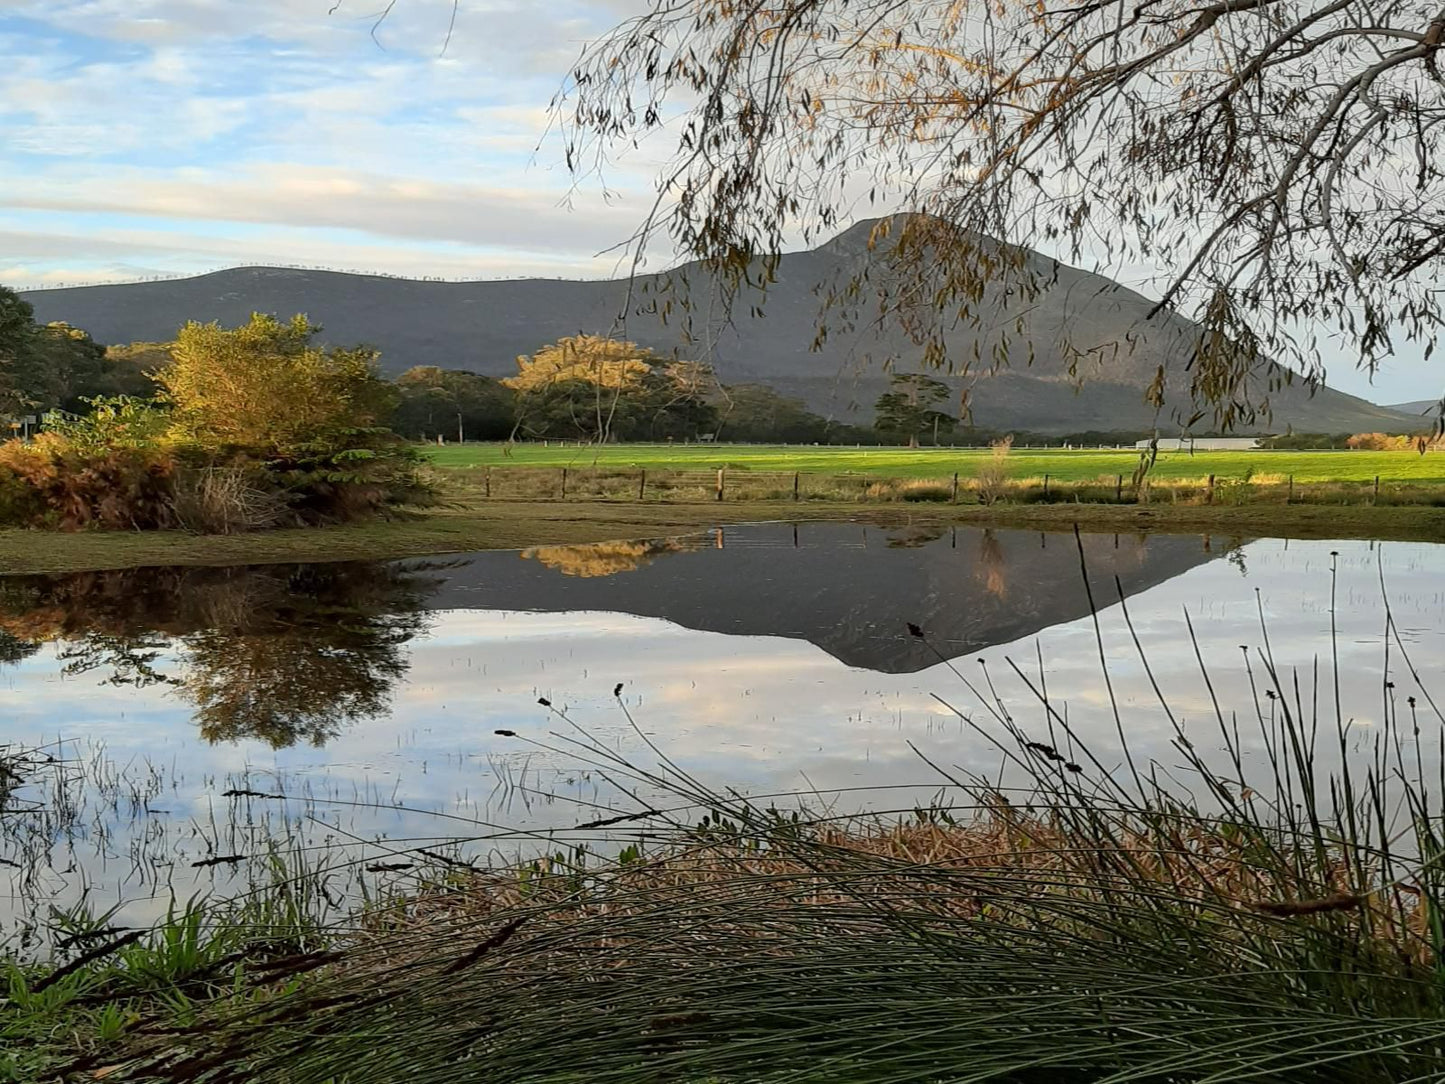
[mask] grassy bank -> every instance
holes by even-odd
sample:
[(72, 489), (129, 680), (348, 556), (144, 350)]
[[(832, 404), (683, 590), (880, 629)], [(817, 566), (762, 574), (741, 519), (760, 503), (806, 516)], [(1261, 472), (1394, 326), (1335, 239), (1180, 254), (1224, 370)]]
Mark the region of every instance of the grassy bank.
[(0, 572), (11, 574), (78, 571), (160, 565), (220, 565), (392, 559), (474, 551), (666, 536), (720, 525), (753, 522), (856, 521), (886, 526), (956, 525), (1067, 531), (1075, 524), (1087, 531), (1124, 532), (1144, 530), (1221, 534), (1237, 537), (1349, 538), (1445, 542), (1445, 508), (1417, 506), (1245, 505), (1240, 506), (1069, 504), (928, 505), (775, 500), (767, 501), (678, 503), (499, 501), (401, 519), (335, 527), (279, 530), (238, 535), (208, 536), (176, 532), (78, 532), (0, 531)]
[[(425, 448), (423, 452), (439, 466), (448, 468), (523, 467), (675, 471), (715, 471), (723, 467), (738, 471), (857, 475), (873, 478), (940, 478), (956, 471), (971, 478), (991, 456), (989, 449), (925, 449), (812, 446), (716, 445), (526, 445), (479, 444)], [(1213, 451), (1160, 453), (1152, 475), (1159, 480), (1201, 479), (1213, 473), (1220, 479), (1242, 479), (1248, 474), (1295, 478), (1297, 483), (1338, 482), (1370, 482), (1377, 476), (1394, 483), (1445, 484), (1445, 453), (1435, 451), (1422, 456), (1413, 451)], [(1137, 450), (1035, 449), (1013, 448), (1006, 461), (1007, 476), (1017, 479), (1047, 475), (1062, 483), (1132, 475), (1140, 460)]]

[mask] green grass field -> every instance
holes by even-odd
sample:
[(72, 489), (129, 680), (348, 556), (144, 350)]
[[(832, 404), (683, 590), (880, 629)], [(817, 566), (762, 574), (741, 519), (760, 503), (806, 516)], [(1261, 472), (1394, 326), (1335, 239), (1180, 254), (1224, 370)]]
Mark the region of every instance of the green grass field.
[[(518, 445), (507, 455), (500, 443), (426, 448), (426, 453), (439, 466), (453, 468), (510, 466), (669, 470), (737, 470), (838, 475), (850, 474), (886, 478), (942, 478), (957, 472), (969, 478), (990, 454), (986, 450), (756, 446), (661, 445), (563, 446)], [(1372, 481), (1378, 474), (1384, 482), (1445, 483), (1445, 455), (1441, 453), (1339, 451), (1228, 452), (1161, 453), (1153, 475), (1156, 480), (1197, 479), (1213, 474), (1220, 480), (1243, 478), (1250, 470), (1257, 481), (1293, 476), (1298, 483)], [(1008, 457), (1008, 474), (1015, 479), (1048, 475), (1061, 483), (1131, 475), (1139, 462), (1137, 451), (1015, 449)]]

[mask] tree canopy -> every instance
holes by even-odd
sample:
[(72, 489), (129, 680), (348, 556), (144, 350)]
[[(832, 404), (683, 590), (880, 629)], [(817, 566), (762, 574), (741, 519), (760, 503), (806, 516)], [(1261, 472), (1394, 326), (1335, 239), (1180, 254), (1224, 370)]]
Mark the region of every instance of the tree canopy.
[(395, 381), (400, 398), (391, 424), (401, 434), (418, 440), (440, 435), (459, 435), (466, 440), (503, 440), (511, 435), (514, 425), (515, 393), (501, 381), (464, 370), (447, 370), (433, 366), (417, 366), (401, 374)]
[[(1318, 378), (1321, 337), (1330, 334), (1372, 369), (1404, 339), (1429, 344), (1442, 326), (1442, 293), (1435, 287), (1445, 244), (1445, 83), (1438, 66), (1445, 12), (1421, 0), (1357, 4), (1308, 0), (1240, 0), (999, 4), (983, 0), (679, 0), (657, 4), (587, 50), (557, 105), (568, 133), (567, 160), (581, 174), (655, 134), (678, 149), (660, 179), (658, 204), (634, 240), (639, 250), (661, 238), (721, 276), (730, 292), (769, 281), (772, 257), (797, 237), (812, 242), (836, 231), (862, 205), (916, 213), (888, 222), (897, 289), (869, 290), (855, 280), (830, 295), (834, 303), (877, 303), (880, 316), (905, 322), (931, 362), (967, 368), (970, 360), (947, 357), (946, 328), (985, 317), (989, 284), (1027, 293), (1050, 273), (1013, 245), (1036, 245), (1072, 262), (1156, 270), (1159, 309), (1175, 306), (1203, 323), (1193, 353), (1180, 368), (1196, 400), (1215, 403), (1217, 421), (1232, 422), (1264, 357), (1287, 359)], [(1162, 403), (1166, 373), (1150, 395)]]
[(347, 433), (383, 426), (394, 404), (394, 390), (377, 374), (377, 352), (365, 347), (324, 349), (313, 342), (321, 330), (299, 315), (284, 323), (272, 316), (255, 313), (247, 324), (231, 330), (214, 323), (188, 323), (178, 334), (171, 363), (157, 374), (163, 400), (171, 405), (176, 436), (208, 448), (231, 447), (285, 455)]
[(935, 444), (939, 435), (951, 433), (957, 424), (957, 417), (937, 409), (953, 397), (947, 384), (920, 374), (897, 374), (892, 377), (889, 390), (876, 400), (876, 428), (882, 433), (905, 438), (911, 447), (917, 447), (921, 436), (932, 433)]
[(58, 407), (75, 412), (85, 410), (87, 398), (112, 395), (146, 395), (153, 389), (150, 382), (139, 369), (111, 357), (107, 349), (94, 341), (88, 333), (65, 323), (36, 324), (32, 306), (12, 290), (0, 286), (0, 413), (19, 415), (41, 413)]
[(517, 429), (533, 437), (553, 436), (596, 440), (625, 439), (688, 439), (716, 431), (719, 415), (713, 400), (722, 393), (710, 366), (696, 362), (667, 359), (634, 343), (590, 334), (561, 339), (530, 356), (518, 357), (518, 375), (501, 382), (517, 393)]

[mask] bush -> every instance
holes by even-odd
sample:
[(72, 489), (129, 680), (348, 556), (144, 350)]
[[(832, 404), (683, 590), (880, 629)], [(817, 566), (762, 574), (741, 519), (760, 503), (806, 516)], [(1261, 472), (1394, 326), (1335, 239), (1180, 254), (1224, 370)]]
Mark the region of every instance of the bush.
[(50, 526), (70, 530), (93, 526), (118, 529), (156, 529), (174, 525), (171, 500), (173, 479), (177, 465), (174, 455), (160, 448), (83, 448), (56, 434), (43, 434), (31, 444), (11, 440), (0, 446), (0, 513), (10, 526)]
[(123, 397), (89, 399), (90, 414), (78, 418), (57, 413), (47, 416), (48, 431), (30, 445), (16, 441), (0, 446), (0, 523), (16, 526), (145, 529), (176, 527), (207, 533), (229, 533), (292, 524), (343, 522), (430, 499), (432, 491), (421, 474), (421, 457), (381, 423), (392, 406), (393, 393), (376, 372), (374, 351), (322, 349), (311, 343), (318, 330), (299, 317), (287, 325), (260, 315), (239, 330), (192, 324), (182, 331), (170, 364), (158, 375), (161, 401)]
[(1413, 446), (1410, 438), (1403, 436), (1393, 436), (1376, 432), (1374, 433), (1362, 433), (1353, 435), (1346, 440), (1346, 447), (1355, 450), (1375, 450), (1379, 451), (1396, 450), (1404, 450)]
[(90, 413), (81, 416), (69, 415), (58, 411), (45, 415), (45, 427), (50, 434), (63, 439), (74, 450), (88, 454), (119, 448), (134, 449), (152, 448), (164, 444), (171, 425), (171, 417), (153, 400), (124, 396), (91, 398), (83, 401), (90, 407)]
[(946, 483), (921, 479), (876, 482), (868, 485), (864, 492), (865, 498), (877, 500), (899, 500), (909, 502), (935, 502), (949, 501), (952, 497), (952, 486)]

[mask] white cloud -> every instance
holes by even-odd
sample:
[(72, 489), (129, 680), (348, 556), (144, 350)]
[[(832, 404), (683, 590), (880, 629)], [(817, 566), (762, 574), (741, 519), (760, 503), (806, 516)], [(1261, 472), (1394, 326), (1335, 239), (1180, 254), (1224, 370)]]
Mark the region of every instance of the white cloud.
[(390, 239), (542, 254), (563, 254), (579, 268), (590, 264), (592, 256), (626, 236), (644, 211), (641, 199), (606, 202), (595, 196), (581, 197), (572, 207), (564, 203), (565, 193), (539, 186), (526, 187), (506, 171), (483, 171), (478, 183), (452, 183), (415, 176), (386, 176), (319, 167), (261, 163), (229, 171), (191, 168), (169, 171), (133, 167), (81, 172), (69, 178), (60, 170), (6, 180), (9, 211), (88, 215), (103, 214), (184, 222), (198, 240), (213, 232), (217, 223), (237, 223), (311, 230), (351, 230), (377, 240)]
[(540, 274), (594, 277), (616, 271), (615, 257), (596, 256), (632, 235), (651, 199), (648, 169), (608, 177), (614, 192), (575, 193), (555, 142), (533, 155), (549, 123), (547, 104), (583, 40), (615, 22), (620, 10), (586, 0), (562, 0), (545, 8), (520, 0), (465, 0), (446, 56), (439, 55), (452, 11), (451, 0), (402, 0), (373, 40), (371, 5), (326, 0), (0, 0), (0, 198), (0, 220), (13, 284), (117, 279), (130, 270), (193, 272), (223, 262), (329, 264), (395, 273), (460, 277)]

